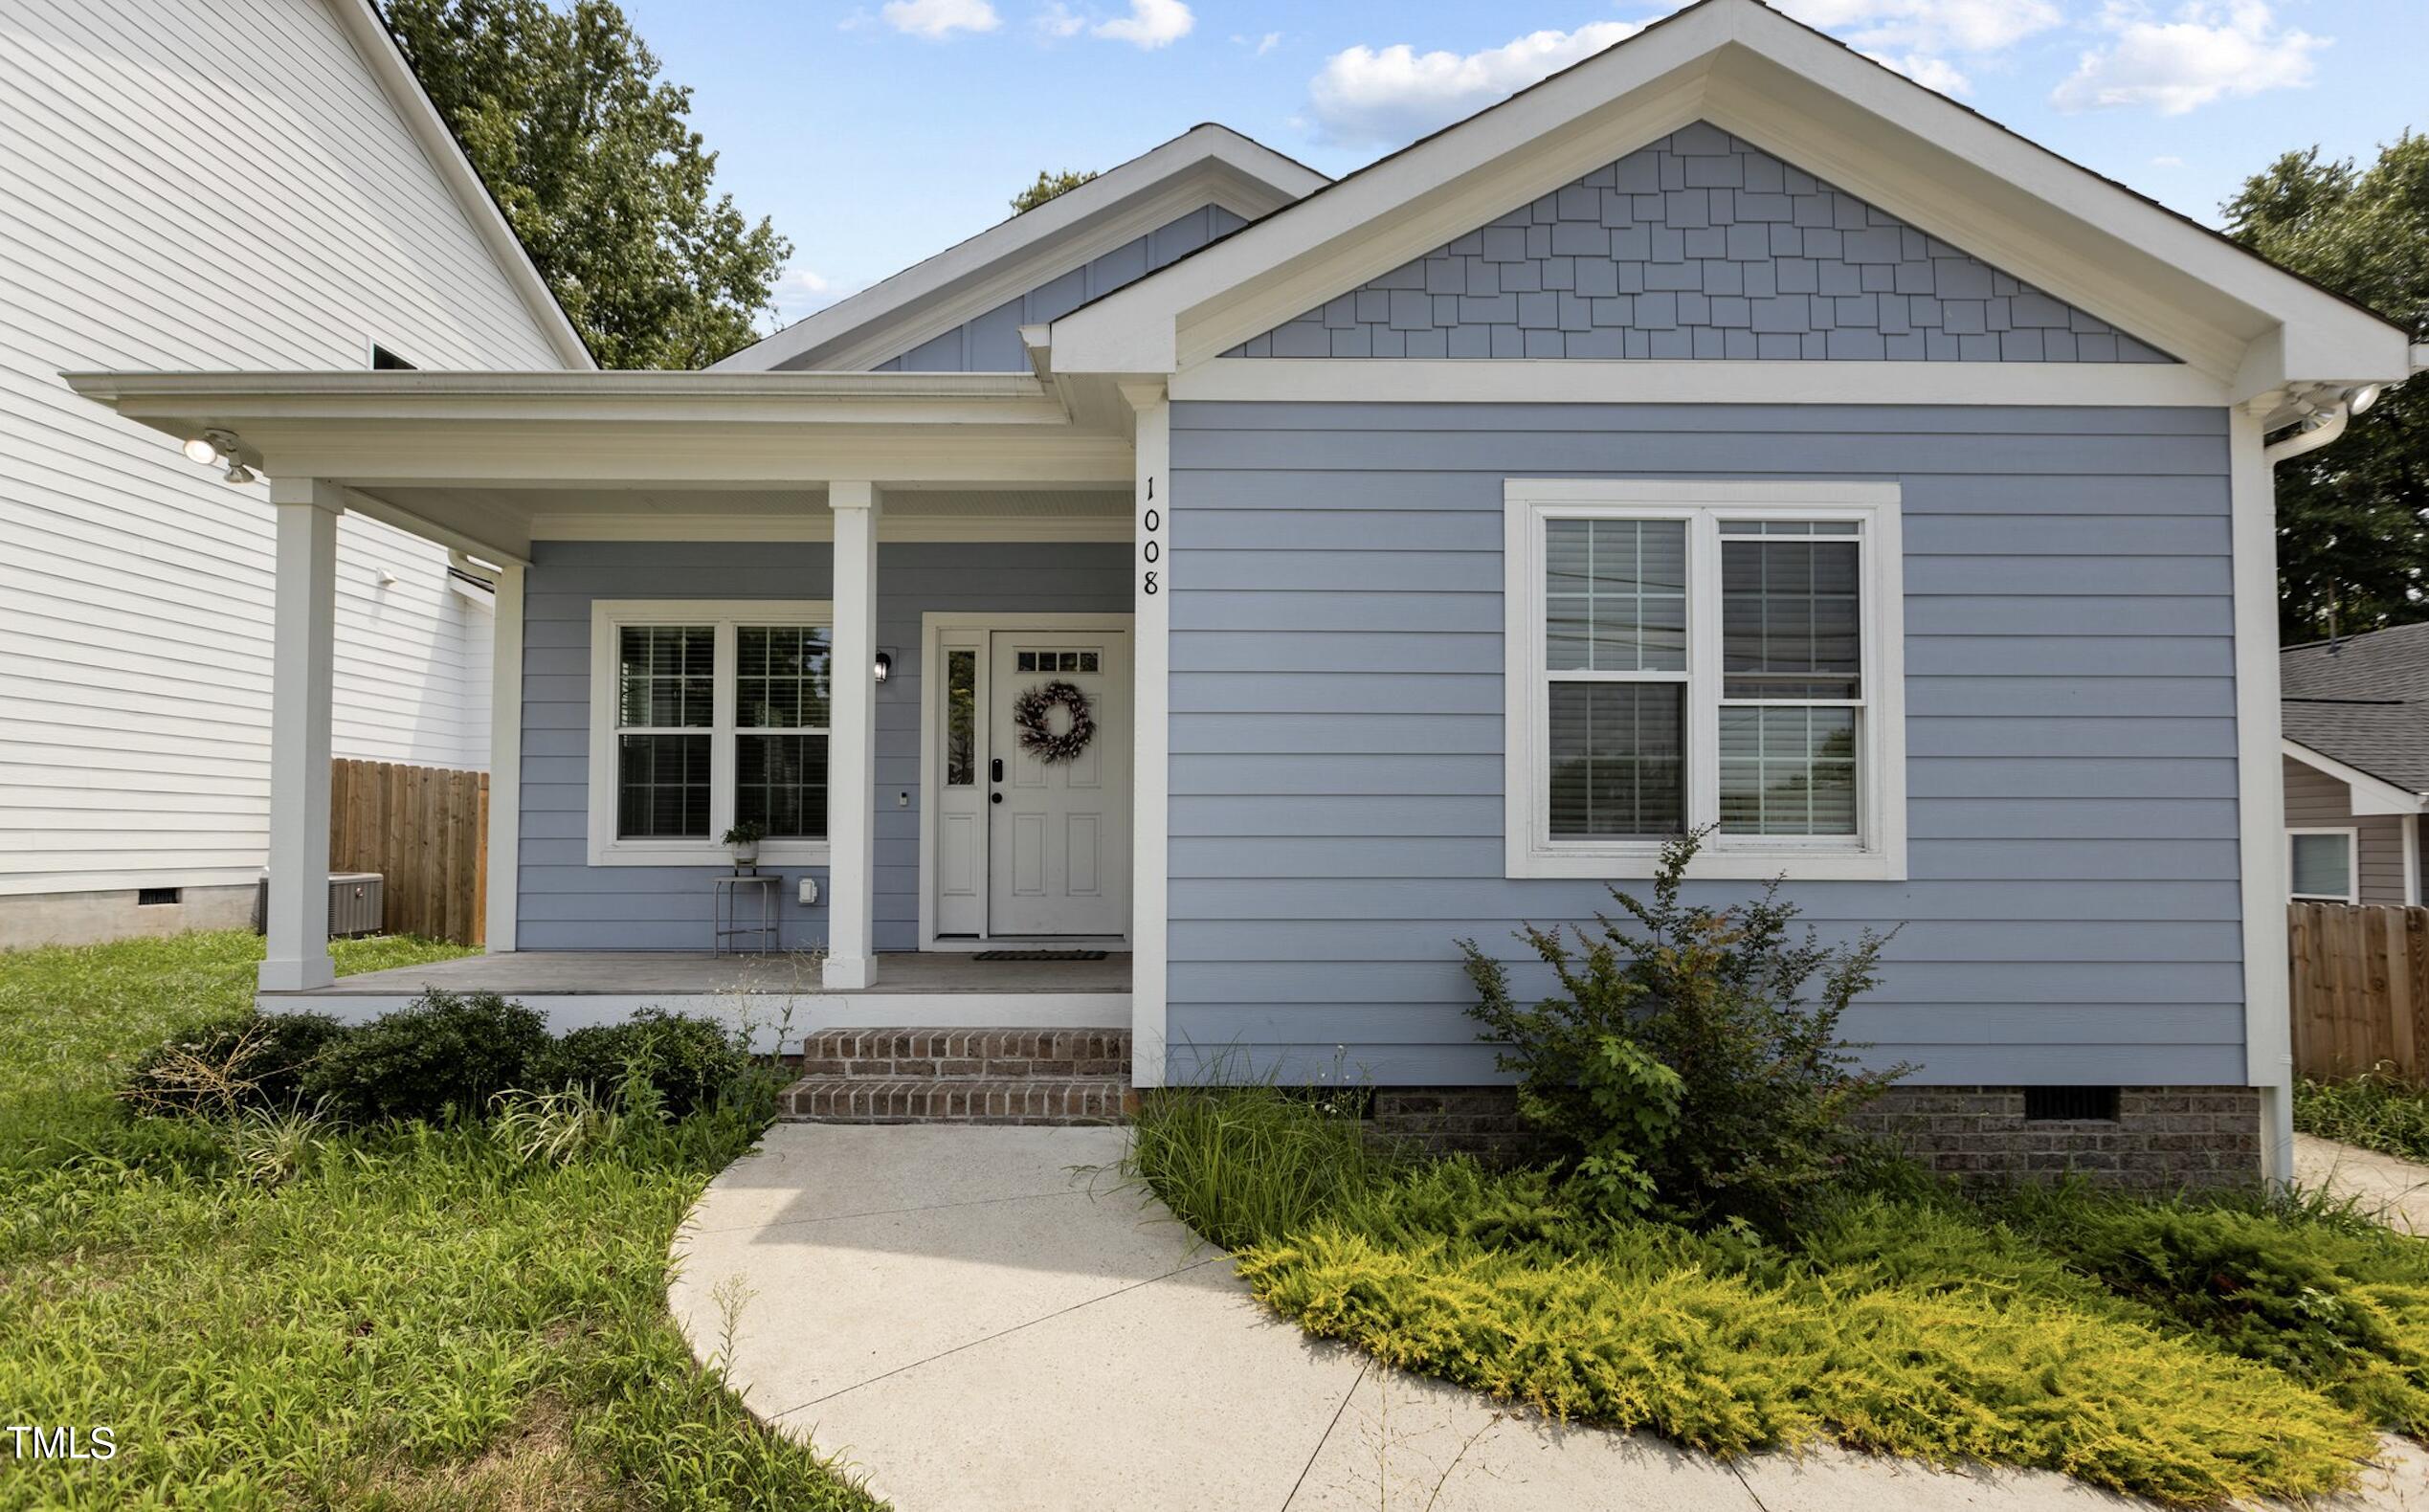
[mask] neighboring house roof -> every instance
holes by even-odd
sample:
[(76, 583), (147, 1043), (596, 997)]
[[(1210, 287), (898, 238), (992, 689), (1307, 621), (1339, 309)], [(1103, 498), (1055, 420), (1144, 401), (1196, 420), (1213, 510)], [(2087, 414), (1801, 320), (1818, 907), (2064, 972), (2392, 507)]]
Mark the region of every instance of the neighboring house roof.
[(1607, 162), (1700, 120), (1747, 140), (2105, 320), (2131, 329), (2246, 398), (2296, 381), (2398, 381), (2412, 370), (2408, 332), (2106, 179), (2075, 166), (1755, 0), (1703, 0), (1638, 34), (1054, 322), (1051, 363), (1059, 373), (1169, 373), (1209, 359)]
[(866, 370), (971, 318), (1049, 281), (1190, 211), (1213, 203), (1251, 222), (1326, 185), (1326, 176), (1220, 124), (1203, 123), (1037, 207), (1010, 218), (710, 366), (712, 371), (792, 369)]
[(2281, 653), (2282, 722), (2285, 740), (2414, 794), (2429, 794), (2429, 622), (2285, 648)]
[(413, 71), (372, 0), (328, 0), (329, 9), (431, 164), (456, 199), (500, 267), (568, 367), (595, 369), (597, 362), (504, 215), (499, 202), (470, 162)]

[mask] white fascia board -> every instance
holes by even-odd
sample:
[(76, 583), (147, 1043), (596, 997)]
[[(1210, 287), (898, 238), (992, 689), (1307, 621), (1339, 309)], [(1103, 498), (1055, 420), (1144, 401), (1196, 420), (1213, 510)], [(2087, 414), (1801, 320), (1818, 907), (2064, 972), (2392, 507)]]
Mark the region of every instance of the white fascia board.
[(328, 8), (411, 134), (458, 203), (495, 262), (515, 288), (567, 367), (579, 370), (596, 369), (596, 361), (532, 261), (529, 255), (424, 90), (370, 0), (329, 0)]
[(2349, 787), (2349, 809), (2356, 815), (2406, 814), (2429, 812), (2429, 799), (2337, 760), (2287, 737), (2281, 742), (2284, 755)]
[(1186, 368), (1170, 379), (1170, 397), (1176, 401), (1832, 404), (2091, 405), (2222, 408), (2229, 403), (2226, 385), (2184, 365), (1765, 361), (1322, 359), (1221, 358)]
[(804, 361), (816, 369), (849, 369), (885, 360), (1167, 223), (1202, 204), (1214, 203), (1252, 221), (1331, 182), (1324, 176), (1225, 127), (1205, 123), (1027, 212), (1014, 216), (710, 366), (709, 371), (766, 371)]
[[(1172, 372), (1212, 356), (1693, 120), (1707, 119), (2165, 348), (2246, 393), (2292, 380), (2397, 379), (2410, 370), (2404, 332), (1749, 0), (1707, 0), (1226, 240), (1055, 322), (1052, 343), (1058, 371)], [(2246, 345), (2282, 327), (2280, 371), (2242, 374)]]

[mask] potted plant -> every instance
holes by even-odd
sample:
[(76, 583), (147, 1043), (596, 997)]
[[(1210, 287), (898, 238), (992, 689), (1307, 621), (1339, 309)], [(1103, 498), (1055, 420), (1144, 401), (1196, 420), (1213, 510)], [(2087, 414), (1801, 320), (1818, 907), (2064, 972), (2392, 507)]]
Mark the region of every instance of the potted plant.
[(721, 842), (730, 849), (737, 871), (747, 868), (755, 869), (761, 841), (765, 834), (765, 827), (756, 820), (746, 820), (737, 823), (724, 833)]

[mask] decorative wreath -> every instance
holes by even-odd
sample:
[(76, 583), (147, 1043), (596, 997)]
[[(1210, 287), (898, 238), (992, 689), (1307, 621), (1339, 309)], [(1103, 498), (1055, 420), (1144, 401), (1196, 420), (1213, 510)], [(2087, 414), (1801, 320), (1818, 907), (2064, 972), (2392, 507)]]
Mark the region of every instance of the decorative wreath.
[[(1023, 748), (1048, 766), (1072, 761), (1089, 746), (1096, 729), (1088, 695), (1071, 682), (1058, 679), (1029, 688), (1017, 697), (1012, 709)], [(1070, 722), (1066, 730), (1057, 734), (1050, 722), (1051, 711), (1059, 706), (1068, 711)]]

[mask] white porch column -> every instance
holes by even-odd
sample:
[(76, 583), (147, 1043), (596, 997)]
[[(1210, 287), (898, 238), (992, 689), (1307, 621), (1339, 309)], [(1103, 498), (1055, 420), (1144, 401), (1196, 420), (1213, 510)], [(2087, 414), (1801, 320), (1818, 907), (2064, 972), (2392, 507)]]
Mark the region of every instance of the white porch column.
[(877, 529), (881, 507), (878, 488), (867, 480), (837, 480), (828, 484), (834, 529), (833, 589), (834, 617), (833, 670), (830, 677), (828, 828), (831, 855), (829, 887), (829, 943), (821, 979), (828, 989), (863, 989), (875, 982), (873, 915), (874, 753)]
[(1164, 383), (1125, 384), (1123, 391), (1135, 412), (1134, 565), (1134, 761), (1131, 942), (1132, 951), (1133, 1085), (1141, 1088), (1164, 1086), (1168, 1076), (1169, 999), (1169, 828), (1170, 723), (1170, 408)]
[(344, 507), (342, 488), (322, 479), (279, 478), (270, 483), (276, 524), (271, 786), (266, 953), (257, 977), (263, 990), (300, 990), (328, 986), (335, 980), (327, 946), (336, 532)]
[(521, 748), (524, 578), (522, 565), (501, 563), (493, 592), (493, 673), (491, 696), (490, 800), (484, 933), (487, 953), (514, 952), (518, 921)]

